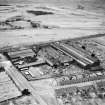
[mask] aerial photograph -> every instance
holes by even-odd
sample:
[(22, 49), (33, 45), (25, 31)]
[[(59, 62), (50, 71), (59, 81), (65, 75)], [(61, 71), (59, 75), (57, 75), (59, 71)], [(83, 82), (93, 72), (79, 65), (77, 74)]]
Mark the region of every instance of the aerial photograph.
[(105, 0), (0, 0), (0, 105), (105, 105)]

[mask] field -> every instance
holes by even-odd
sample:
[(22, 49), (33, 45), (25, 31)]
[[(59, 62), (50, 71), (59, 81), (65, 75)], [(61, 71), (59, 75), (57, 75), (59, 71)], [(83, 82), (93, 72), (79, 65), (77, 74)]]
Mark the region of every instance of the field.
[[(9, 0), (7, 1), (9, 5), (5, 6), (0, 6), (0, 23), (1, 21), (0, 30), (0, 48), (12, 46), (25, 45), (36, 44), (46, 42), (59, 40), (66, 39), (71, 39), (79, 37), (83, 37), (93, 35), (99, 34), (103, 34), (104, 36), (105, 30), (105, 18), (104, 20), (105, 14), (104, 8), (104, 4), (103, 0), (102, 2), (91, 0), (93, 1), (88, 0), (84, 1), (80, 0), (76, 0), (75, 3), (73, 0), (65, 1), (61, 0), (60, 2), (53, 0), (55, 1), (47, 0), (46, 2), (41, 0), (42, 1), (29, 1), (23, 2), (20, 0), (15, 1)], [(29, 11), (39, 11), (50, 12), (53, 14), (45, 14), (35, 15), (37, 14), (30, 12), (26, 12)], [(19, 19), (19, 15), (21, 17), (20, 21), (16, 21), (17, 16)], [(5, 0), (1, 1), (1, 4), (8, 4), (4, 1)], [(5, 24), (6, 20), (7, 22), (9, 20), (9, 24)], [(14, 21), (11, 20), (15, 19), (14, 20)], [(37, 25), (37, 26), (34, 25), (38, 24)]]

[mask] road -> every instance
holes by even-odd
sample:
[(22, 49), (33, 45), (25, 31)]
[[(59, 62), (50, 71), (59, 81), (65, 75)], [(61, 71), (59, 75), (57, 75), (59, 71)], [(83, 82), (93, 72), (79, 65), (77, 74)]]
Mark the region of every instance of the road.
[[(11, 78), (15, 83), (20, 90), (23, 91), (24, 89), (28, 89), (31, 93), (36, 102), (36, 105), (52, 105), (52, 104), (45, 102), (40, 95), (37, 95), (39, 94), (35, 92), (35, 88), (32, 87), (26, 79), (27, 78), (23, 77), (21, 73), (19, 72), (18, 71), (11, 63), (10, 61), (4, 61), (4, 64), (6, 71)], [(54, 103), (54, 105), (57, 105), (57, 103)]]

